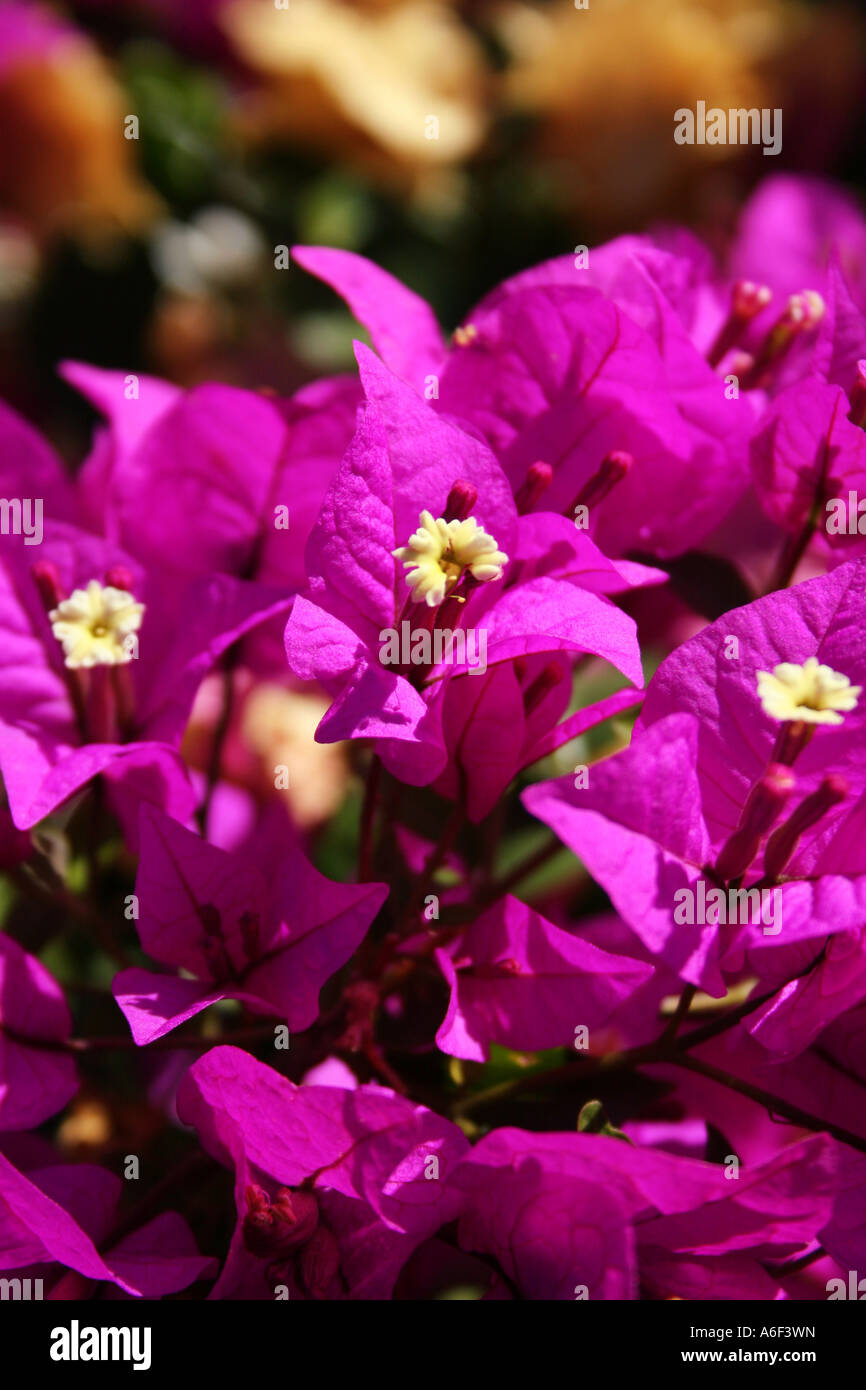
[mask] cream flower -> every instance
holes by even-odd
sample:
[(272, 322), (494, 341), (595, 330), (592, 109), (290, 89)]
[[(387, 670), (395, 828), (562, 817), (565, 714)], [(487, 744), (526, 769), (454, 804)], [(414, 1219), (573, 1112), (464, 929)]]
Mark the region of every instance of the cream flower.
[(434, 519), (429, 511), (423, 510), (419, 516), (420, 526), (410, 537), (408, 544), (392, 552), (403, 564), (407, 572), (406, 577), (415, 602), (424, 602), (431, 607), (438, 606), (466, 569), (477, 581), (484, 582), (499, 579), (509, 557), (498, 549), (497, 542), (480, 527), (473, 517), (462, 520)]
[(280, 793), (290, 808), (294, 822), (304, 830), (320, 825), (338, 810), (345, 797), (350, 775), (345, 743), (320, 744), (315, 742), (315, 730), (329, 708), (329, 700), (304, 691), (289, 690), (275, 683), (261, 682), (253, 687), (244, 702), (241, 718), (242, 738), (261, 758), (268, 775), (273, 778), (276, 767), (283, 766), (292, 771), (287, 786), (281, 786)]
[(484, 51), (468, 26), (438, 0), (404, 0), (399, 4), (362, 5), (356, 0), (290, 0), (290, 9), (275, 8), (273, 0), (233, 0), (221, 10), (220, 22), (247, 67), (260, 75), (261, 86), (241, 103), (241, 127), (254, 139), (284, 133), (317, 147), (338, 151), (344, 160), (390, 183), (413, 179), (465, 160), (477, 149), (486, 132)]
[(757, 689), (765, 712), (773, 718), (783, 721), (796, 721), (815, 724), (840, 725), (843, 721), (842, 712), (851, 712), (856, 706), (863, 687), (852, 685), (848, 677), (822, 664), (814, 656), (807, 658), (804, 664), (782, 663), (776, 666), (772, 673), (760, 670), (757, 674)]
[(145, 607), (124, 590), (110, 586), (103, 587), (97, 580), (91, 580), (85, 589), (77, 589), (49, 613), (53, 634), (62, 644), (66, 666), (71, 669), (126, 664), (132, 659), (131, 644), (125, 640), (139, 630)]

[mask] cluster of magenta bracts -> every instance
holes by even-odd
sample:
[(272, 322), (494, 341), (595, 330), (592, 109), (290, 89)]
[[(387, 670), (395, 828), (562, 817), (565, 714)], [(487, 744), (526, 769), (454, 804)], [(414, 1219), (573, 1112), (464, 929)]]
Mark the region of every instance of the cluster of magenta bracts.
[[(200, 1249), (181, 1212), (117, 1216), (122, 1181), (105, 1167), (65, 1161), (47, 1135), (77, 1093), (86, 1053), (58, 981), (8, 934), (0, 935), (0, 1267), (43, 1274), (58, 1299), (102, 1288), (154, 1299), (192, 1288), (212, 1298), (424, 1299), (461, 1286), (487, 1298), (825, 1298), (829, 1280), (866, 1267), (866, 699), (866, 434), (866, 220), (835, 189), (777, 177), (752, 196), (724, 265), (684, 231), (630, 238), (530, 269), (492, 291), (446, 343), (427, 305), (380, 269), (347, 252), (297, 247), (293, 260), (342, 294), (374, 346), (356, 345), (358, 376), (316, 381), (285, 401), (216, 384), (188, 390), (73, 363), (60, 370), (106, 417), (74, 479), (29, 423), (1, 411), (3, 497), (42, 499), (45, 529), (38, 550), (8, 527), (0, 540), (0, 766), (8, 806), (0, 820), (1, 861), (19, 887), (41, 883), (40, 839), (28, 833), (95, 795), (138, 863), (132, 920), (146, 964), (124, 964), (111, 983), (120, 1023), (143, 1050), (182, 1027), (165, 1123), (185, 1125), (204, 1162), (235, 1174), (236, 1233), (222, 1250)], [(323, 877), (283, 798), (233, 793), (220, 758), (232, 700), (206, 772), (190, 765), (180, 749), (202, 681), (218, 672), (227, 693), (261, 682), (328, 695), (315, 740), (351, 745), (367, 782), (355, 883)], [(531, 907), (471, 854), (516, 800), (581, 860), (607, 910), (576, 916), (568, 893)], [(492, 1048), (570, 1058), (529, 1080), (556, 1099), (553, 1126), (521, 1129), (496, 1113), (482, 1087)], [(225, 999), (298, 1038), (310, 1064), (291, 1081), (292, 1050), (269, 1065), (228, 1038), (187, 1065), (191, 1021)], [(639, 1088), (616, 1133), (561, 1125), (563, 1095), (590, 1095), (600, 1068), (640, 1073), (666, 1099), (659, 1111)], [(627, 748), (547, 781), (531, 769), (607, 720), (640, 707)], [(407, 1055), (439, 1058), (441, 1104), (402, 1079), (396, 1037)], [(400, 819), (405, 789), (428, 798), (442, 832), (427, 839)], [(439, 661), (423, 639), (483, 633), (483, 668), (457, 644)], [(382, 638), (409, 623), (412, 649), (383, 663)], [(642, 652), (665, 654), (645, 686)]]

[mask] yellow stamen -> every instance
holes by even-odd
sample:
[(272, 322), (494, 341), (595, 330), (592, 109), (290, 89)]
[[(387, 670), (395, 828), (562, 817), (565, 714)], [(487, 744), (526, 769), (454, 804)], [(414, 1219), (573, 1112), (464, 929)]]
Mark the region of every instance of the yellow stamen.
[(453, 334), (453, 343), (459, 347), (465, 347), (470, 345), (478, 336), (478, 331), (476, 326), (472, 324), (467, 324), (456, 329)]
[(126, 664), (133, 658), (132, 645), (126, 640), (140, 628), (145, 607), (126, 591), (110, 586), (103, 587), (97, 580), (91, 580), (85, 589), (77, 589), (49, 613), (53, 634), (62, 644), (66, 667), (73, 669)]
[(478, 582), (487, 582), (500, 578), (509, 557), (498, 549), (496, 541), (484, 531), (472, 517), (461, 520), (434, 519), (430, 511), (424, 510), (419, 516), (420, 525), (410, 538), (408, 544), (392, 552), (404, 565), (413, 600), (434, 607), (442, 602), (447, 592), (456, 585), (464, 571), (468, 571)]
[(757, 674), (757, 687), (764, 711), (771, 717), (781, 721), (793, 721), (815, 724), (839, 725), (843, 723), (843, 712), (851, 712), (856, 706), (863, 687), (852, 685), (848, 677), (822, 664), (813, 655), (801, 665), (790, 663), (780, 663), (770, 672), (760, 670)]

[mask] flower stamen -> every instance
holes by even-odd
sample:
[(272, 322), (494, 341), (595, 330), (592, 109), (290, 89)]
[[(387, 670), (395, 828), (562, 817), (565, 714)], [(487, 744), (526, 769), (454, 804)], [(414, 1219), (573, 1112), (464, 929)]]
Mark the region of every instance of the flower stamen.
[(420, 526), (410, 537), (408, 544), (391, 552), (404, 566), (413, 602), (425, 602), (431, 609), (442, 603), (447, 593), (455, 587), (466, 571), (479, 583), (500, 579), (509, 557), (498, 549), (496, 541), (471, 516), (461, 520), (435, 519), (429, 511), (423, 510), (419, 516)]
[(772, 719), (808, 724), (839, 725), (843, 723), (843, 714), (855, 709), (863, 687), (852, 685), (848, 677), (819, 662), (817, 657), (811, 656), (801, 665), (786, 662), (777, 665), (772, 672), (762, 671), (757, 672), (757, 689), (764, 710)]
[(135, 644), (129, 640), (140, 628), (145, 606), (135, 600), (127, 590), (101, 584), (96, 580), (91, 580), (85, 589), (76, 589), (48, 613), (53, 634), (62, 645), (66, 668), (73, 669), (123, 665), (133, 660)]

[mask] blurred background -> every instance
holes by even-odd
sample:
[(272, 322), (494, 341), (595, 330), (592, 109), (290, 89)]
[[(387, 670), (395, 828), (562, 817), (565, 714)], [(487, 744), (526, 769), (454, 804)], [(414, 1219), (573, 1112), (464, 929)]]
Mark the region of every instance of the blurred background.
[[(187, 385), (209, 378), (288, 392), (314, 375), (351, 368), (350, 322), (334, 296), (296, 269), (275, 271), (275, 249), (306, 241), (350, 248), (371, 257), (429, 299), (449, 329), (495, 281), (539, 259), (661, 222), (684, 221), (713, 244), (722, 244), (740, 202), (758, 178), (783, 169), (824, 173), (860, 190), (866, 179), (862, 138), (866, 14), (854, 5), (803, 0), (332, 0), (81, 0), (60, 5), (0, 0), (0, 394), (41, 425), (73, 457), (85, 447), (88, 409), (55, 376), (56, 361), (65, 357), (161, 375)], [(709, 105), (783, 108), (782, 155), (767, 159), (758, 146), (677, 146), (672, 113), (701, 99)]]

